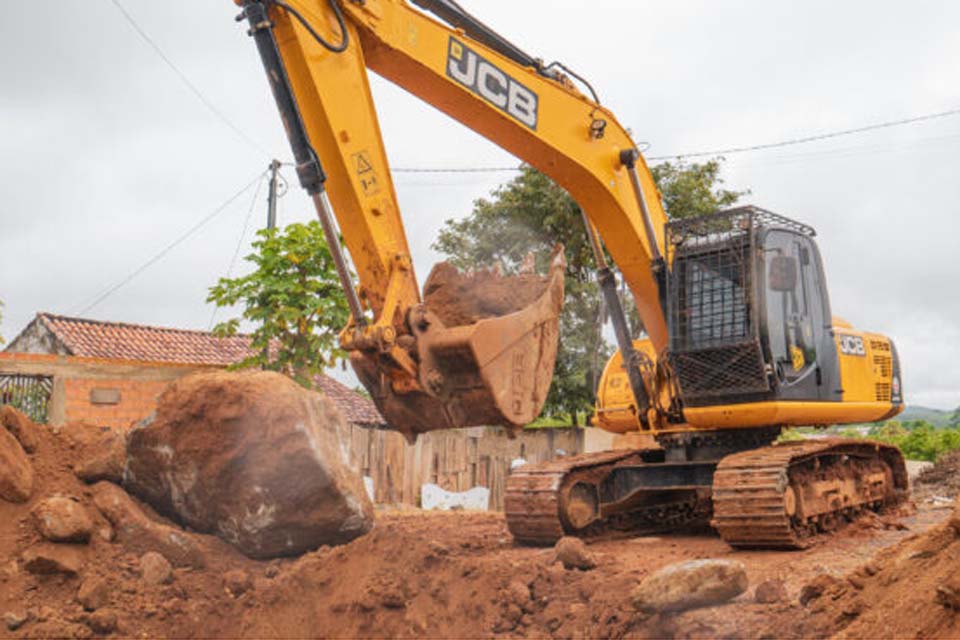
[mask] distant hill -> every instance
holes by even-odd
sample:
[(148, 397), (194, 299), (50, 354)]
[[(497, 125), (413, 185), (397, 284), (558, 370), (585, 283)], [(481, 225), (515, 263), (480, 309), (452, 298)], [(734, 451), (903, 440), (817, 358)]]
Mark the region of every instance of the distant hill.
[(894, 419), (901, 422), (912, 420), (924, 420), (938, 427), (947, 427), (952, 411), (948, 411), (913, 405), (915, 406), (907, 406), (902, 413)]

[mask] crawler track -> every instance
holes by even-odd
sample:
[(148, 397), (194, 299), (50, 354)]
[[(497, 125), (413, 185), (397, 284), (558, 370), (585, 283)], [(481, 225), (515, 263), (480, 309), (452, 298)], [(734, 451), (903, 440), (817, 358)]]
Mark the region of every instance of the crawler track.
[[(818, 534), (827, 533), (866, 509), (876, 510), (903, 501), (907, 491), (907, 474), (901, 453), (894, 447), (872, 442), (832, 439), (782, 444), (730, 455), (720, 462), (714, 476), (713, 495), (714, 514), (712, 523), (724, 541), (735, 547), (795, 549), (807, 547)], [(797, 507), (801, 494), (810, 502), (829, 505), (815, 513), (804, 513), (802, 505)]]
[(635, 456), (636, 452), (627, 450), (578, 455), (542, 463), (525, 465), (514, 470), (508, 478), (504, 498), (505, 513), (508, 527), (516, 541), (528, 544), (552, 544), (566, 533), (561, 514), (561, 491), (564, 481), (572, 472), (579, 471), (603, 472), (617, 463)]
[(643, 451), (628, 450), (586, 454), (518, 468), (508, 477), (505, 496), (505, 512), (508, 527), (516, 541), (526, 544), (541, 545), (554, 544), (561, 536), (570, 535), (589, 539), (617, 537), (676, 530), (694, 523), (706, 524), (709, 518), (709, 500), (669, 500), (660, 504), (643, 506), (595, 520), (586, 526), (577, 529), (565, 514), (571, 499), (569, 489), (579, 482), (598, 483), (617, 465), (642, 464)]

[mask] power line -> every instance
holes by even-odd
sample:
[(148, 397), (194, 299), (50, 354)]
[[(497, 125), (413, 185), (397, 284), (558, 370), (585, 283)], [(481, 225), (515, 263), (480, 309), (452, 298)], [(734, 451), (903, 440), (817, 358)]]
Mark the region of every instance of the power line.
[(522, 167), (470, 167), (448, 168), (427, 168), (405, 167), (391, 168), (391, 172), (396, 173), (481, 173), (512, 172), (521, 171)]
[(960, 108), (945, 111), (889, 121), (858, 127), (769, 143), (760, 144), (674, 155), (648, 156), (647, 160), (662, 160), (724, 155), (777, 148), (802, 144), (898, 126), (937, 119), (960, 114)]
[(70, 315), (82, 316), (97, 306), (106, 299), (138, 276), (151, 266), (159, 261), (175, 248), (211, 221), (252, 187), (256, 183), (262, 179), (266, 172), (264, 171), (210, 213), (188, 229), (171, 243), (124, 278), (101, 293), (89, 304)]
[(159, 46), (145, 31), (122, 5), (119, 0), (111, 0), (112, 4), (118, 9), (125, 19), (137, 33), (155, 52), (180, 79), (184, 84), (203, 104), (211, 113), (229, 127), (249, 145), (267, 157), (272, 155), (239, 127), (235, 124), (207, 98), (199, 89), (174, 63)]
[[(646, 160), (665, 160), (736, 154), (804, 144), (877, 130), (960, 115), (960, 108), (878, 123), (854, 128), (846, 129), (768, 143), (734, 147), (713, 150), (671, 155), (646, 156)], [(464, 167), (444, 169), (436, 168), (401, 167), (391, 170), (397, 173), (484, 173), (520, 171), (521, 167)]]
[[(227, 279), (231, 277), (244, 240), (247, 234), (254, 209), (262, 188), (266, 173), (260, 176), (250, 204), (238, 242), (232, 256), (226, 275)], [(211, 315), (208, 327), (208, 331), (212, 330), (218, 312), (221, 307), (214, 305)]]

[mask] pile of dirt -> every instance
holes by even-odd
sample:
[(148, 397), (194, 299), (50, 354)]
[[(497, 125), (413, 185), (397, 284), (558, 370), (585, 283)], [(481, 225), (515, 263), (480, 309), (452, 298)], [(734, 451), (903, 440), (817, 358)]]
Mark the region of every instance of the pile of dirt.
[(534, 302), (545, 292), (549, 279), (535, 274), (525, 274), (502, 276), (491, 270), (482, 270), (463, 274), (449, 262), (443, 262), (434, 266), (424, 285), (424, 303), (429, 310), (438, 316), (446, 327), (469, 325), (483, 319), (498, 317), (520, 310)]
[[(844, 534), (805, 552), (734, 552), (713, 535), (660, 537), (600, 541), (578, 550), (586, 562), (571, 562), (552, 548), (521, 547), (513, 543), (500, 513), (380, 513), (373, 531), (339, 547), (321, 547), (296, 557), (255, 561), (214, 535), (199, 534), (163, 517), (116, 484), (102, 480), (85, 483), (76, 474), (114, 442), (115, 434), (86, 425), (71, 425), (58, 431), (26, 422), (31, 451), (18, 440), (35, 478), (26, 502), (0, 501), (0, 637), (367, 637), (544, 637), (564, 638), (827, 637), (835, 633), (851, 637), (959, 635), (960, 582), (953, 577), (960, 569), (960, 515), (944, 526), (929, 519), (949, 513), (929, 510), (904, 519), (914, 530), (848, 528)], [(637, 606), (631, 594), (667, 566), (709, 558), (743, 563), (749, 583), (747, 591), (725, 604), (680, 612), (652, 612)]]
[(921, 471), (916, 478), (915, 487), (920, 496), (933, 495), (939, 495), (950, 498), (960, 495), (960, 449), (942, 455), (933, 465)]
[(912, 637), (933, 638), (960, 638), (960, 510), (959, 506), (947, 522), (880, 552), (866, 564), (842, 578), (824, 576), (804, 587), (806, 605), (811, 615), (803, 621), (805, 632), (812, 636), (824, 637), (828, 635), (841, 638)]

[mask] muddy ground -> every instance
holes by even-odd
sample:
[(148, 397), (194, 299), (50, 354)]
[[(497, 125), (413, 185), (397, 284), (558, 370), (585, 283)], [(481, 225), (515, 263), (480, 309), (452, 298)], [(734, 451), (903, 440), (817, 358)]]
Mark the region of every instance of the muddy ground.
[[(58, 434), (40, 431), (35, 452), (30, 455), (37, 476), (33, 494), (27, 503), (0, 502), (0, 637), (345, 637), (425, 637), (448, 638), (531, 637), (741, 638), (876, 637), (957, 637), (955, 605), (960, 607), (960, 582), (950, 583), (960, 570), (960, 538), (949, 524), (953, 504), (932, 484), (910, 514), (873, 519), (847, 528), (834, 538), (800, 552), (735, 552), (710, 533), (600, 541), (589, 546), (598, 563), (592, 571), (567, 570), (555, 561), (553, 549), (515, 546), (500, 514), (380, 512), (373, 532), (344, 546), (313, 551), (299, 557), (268, 561), (251, 560), (217, 538), (185, 531), (138, 502), (132, 502), (153, 522), (168, 526), (189, 541), (193, 555), (157, 580), (142, 557), (153, 540), (127, 534), (123, 522), (110, 522), (93, 500), (100, 488), (77, 480), (73, 468), (100, 447), (75, 426)], [(745, 563), (751, 588), (729, 604), (675, 614), (648, 615), (634, 609), (629, 593), (647, 575), (673, 562), (701, 558), (732, 558)], [(30, 510), (50, 495), (72, 496), (89, 511), (96, 530), (87, 543), (51, 543), (43, 541)], [(50, 545), (76, 553), (76, 572), (38, 572), (29, 554)], [(770, 579), (784, 580), (786, 595), (778, 602), (758, 604), (753, 596), (756, 586)]]

